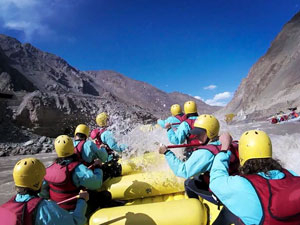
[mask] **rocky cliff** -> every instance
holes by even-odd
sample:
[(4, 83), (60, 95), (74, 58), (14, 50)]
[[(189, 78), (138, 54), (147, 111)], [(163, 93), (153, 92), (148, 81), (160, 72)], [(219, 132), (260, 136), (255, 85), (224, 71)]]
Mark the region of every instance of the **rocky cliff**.
[(300, 106), (300, 37), (300, 13), (297, 13), (283, 28), (272, 43), (266, 54), (257, 61), (250, 70), (246, 78), (242, 81), (231, 102), (224, 108), (219, 111), (218, 114), (234, 113), (238, 115), (240, 119), (250, 118), (251, 119), (263, 119), (268, 117), (281, 110), (286, 112), (288, 107)]
[[(0, 129), (0, 133), (4, 135), (0, 138), (1, 142), (18, 139), (18, 132), (25, 129), (40, 135), (54, 137), (63, 133), (72, 134), (74, 127), (80, 123), (86, 123), (92, 127), (96, 125), (94, 121), (96, 114), (104, 110), (109, 113), (114, 122), (113, 128), (124, 134), (137, 124), (155, 123), (158, 118), (168, 115), (171, 104), (177, 103), (182, 104), (187, 100), (193, 99), (197, 102), (200, 112), (213, 112), (217, 109), (189, 96), (182, 94), (168, 94), (146, 83), (134, 80), (116, 72), (110, 71), (81, 71), (71, 66), (63, 59), (55, 55), (41, 51), (30, 44), (22, 44), (18, 40), (4, 35), (0, 35), (0, 93), (10, 93), (13, 97), (9, 99), (0, 98), (7, 111), (0, 114), (6, 116), (2, 121), (1, 128), (5, 127), (9, 130)], [(14, 139), (10, 134), (10, 128), (16, 125), (13, 132), (17, 132)]]

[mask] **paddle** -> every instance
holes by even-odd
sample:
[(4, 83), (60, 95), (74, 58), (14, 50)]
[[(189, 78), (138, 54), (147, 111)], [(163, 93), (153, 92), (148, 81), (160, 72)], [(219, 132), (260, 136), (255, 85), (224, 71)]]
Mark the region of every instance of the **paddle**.
[(200, 143), (198, 144), (187, 144), (173, 145), (168, 145), (167, 147), (168, 149), (175, 148), (190, 147), (195, 147), (203, 145)]
[(66, 199), (62, 201), (57, 203), (58, 205), (63, 204), (74, 200), (80, 197), (78, 196), (80, 195), (75, 195), (77, 196), (74, 196), (68, 199)]

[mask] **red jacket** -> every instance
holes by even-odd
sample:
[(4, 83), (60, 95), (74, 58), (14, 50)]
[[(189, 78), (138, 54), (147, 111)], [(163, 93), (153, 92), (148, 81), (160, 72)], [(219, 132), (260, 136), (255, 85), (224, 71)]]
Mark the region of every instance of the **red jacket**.
[(102, 129), (95, 128), (97, 129), (93, 129), (90, 135), (90, 136), (92, 139), (96, 139), (95, 145), (96, 144), (99, 149), (100, 147), (100, 145), (103, 144), (105, 145), (105, 148), (107, 152), (109, 155), (113, 153), (113, 150), (106, 144), (102, 142), (101, 138), (101, 134), (105, 132), (106, 130), (106, 128), (100, 128)]
[[(189, 135), (187, 138), (187, 144), (193, 144), (197, 145), (201, 143), (200, 142), (197, 138), (196, 140), (196, 135)], [(196, 119), (189, 119), (189, 118), (184, 121), (187, 122), (190, 128), (191, 131), (194, 127), (194, 123)], [(187, 148), (187, 151), (192, 151), (197, 149), (197, 147), (191, 147)]]
[[(238, 146), (238, 141), (233, 141), (229, 148), (232, 154), (231, 154), (229, 166), (229, 174), (232, 175), (237, 174), (240, 163), (239, 161)], [(198, 147), (197, 146), (195, 150), (205, 149), (210, 151), (213, 155), (217, 155), (221, 150), (222, 145), (202, 145)]]
[(186, 120), (187, 119), (185, 114), (181, 113), (182, 114), (179, 114), (175, 116), (180, 122), (180, 123)]
[[(48, 182), (50, 189), (49, 191), (50, 195), (50, 199), (58, 203), (59, 202), (67, 199), (77, 195), (79, 193), (80, 189), (81, 188), (74, 186), (72, 178), (72, 174), (74, 170), (80, 163), (80, 162), (76, 161), (78, 162), (71, 162), (70, 164), (66, 165), (59, 165), (61, 164), (54, 163), (49, 167), (46, 170), (46, 175), (44, 179)], [(75, 200), (64, 204), (60, 204), (60, 208), (61, 207), (67, 210), (73, 210), (76, 208), (76, 204), (77, 200), (75, 198)]]
[(291, 173), (284, 169), (282, 172), (286, 175), (283, 179), (266, 179), (256, 174), (246, 175), (242, 176), (250, 182), (256, 191), (261, 203), (263, 211), (263, 215), (262, 220), (260, 223), (262, 225), (299, 225), (300, 223), (300, 177), (293, 176)]
[(4, 225), (31, 225), (35, 223), (35, 219), (34, 217), (35, 211), (38, 205), (43, 199), (38, 197), (35, 197), (26, 202), (16, 202), (15, 199), (16, 195), (7, 202), (0, 206), (0, 215), (1, 221), (0, 223)]

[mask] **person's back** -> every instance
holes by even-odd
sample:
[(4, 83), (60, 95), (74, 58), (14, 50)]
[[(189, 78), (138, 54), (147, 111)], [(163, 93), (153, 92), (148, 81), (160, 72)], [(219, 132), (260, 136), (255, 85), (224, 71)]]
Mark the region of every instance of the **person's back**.
[(100, 148), (97, 147), (95, 143), (89, 140), (86, 139), (89, 135), (89, 127), (84, 124), (80, 124), (76, 127), (75, 132), (75, 136), (74, 140), (75, 152), (78, 156), (81, 159), (85, 162), (87, 166), (88, 166), (93, 163), (94, 160), (99, 159), (103, 162), (107, 161), (108, 155), (106, 151), (105, 148), (100, 147)]
[[(239, 170), (240, 176), (229, 176), (227, 169), (229, 158), (232, 152), (228, 151), (221, 152), (216, 156), (211, 169), (210, 178), (210, 188), (230, 212), (234, 214), (236, 218), (244, 224), (273, 224), (277, 225), (284, 224), (299, 224), (300, 218), (292, 211), (288, 212), (290, 219), (287, 218), (278, 220), (275, 215), (279, 215), (278, 212), (286, 211), (284, 208), (286, 207), (290, 209), (290, 205), (300, 204), (298, 199), (288, 197), (288, 187), (294, 187), (298, 183), (300, 178), (294, 177), (288, 172), (282, 168), (280, 164), (272, 158), (272, 147), (270, 139), (267, 134), (262, 131), (254, 130), (245, 132), (241, 137), (239, 144), (239, 153), (241, 166)], [(285, 204), (282, 203), (278, 204), (278, 199), (284, 200)], [(291, 192), (300, 191), (299, 184), (297, 189)], [(220, 225), (225, 221), (218, 221)], [(295, 211), (300, 212), (299, 208)], [(284, 192), (279, 190), (285, 189)], [(281, 185), (285, 182), (285, 186)]]
[(185, 120), (181, 122), (176, 131), (173, 130), (170, 123), (168, 123), (164, 126), (166, 127), (168, 132), (167, 133), (169, 141), (173, 144), (181, 144), (185, 142), (185, 141), (189, 142), (190, 136), (190, 135), (189, 131), (193, 129), (193, 124), (196, 119), (198, 116), (196, 103), (193, 101), (186, 101), (184, 105)]
[(11, 198), (8, 202), (0, 206), (0, 212), (1, 224), (10, 225), (29, 225), (36, 224), (34, 225), (49, 224), (61, 224), (62, 220), (65, 224), (76, 225), (81, 225), (85, 224), (86, 220), (85, 214), (87, 205), (85, 200), (88, 200), (88, 193), (84, 192), (79, 194), (79, 199), (76, 205), (74, 212), (70, 213), (61, 208), (54, 202), (48, 201), (37, 196), (41, 188), (43, 178), (45, 174), (45, 167), (40, 161), (34, 158), (26, 158), (21, 160), (15, 165), (13, 173), (14, 181), (16, 186), (17, 194)]
[(171, 124), (171, 125), (173, 129), (177, 129), (181, 122), (183, 122), (186, 118), (185, 114), (182, 112), (181, 107), (179, 104), (173, 104), (170, 109), (171, 115), (173, 116), (168, 117), (166, 120), (162, 120), (160, 118), (157, 122), (162, 128), (166, 128), (166, 124)]
[[(165, 154), (165, 157), (170, 167), (176, 176), (179, 176), (185, 178), (189, 178), (185, 183), (185, 188), (188, 196), (198, 199), (198, 195), (205, 198), (210, 201), (216, 203), (213, 199), (212, 194), (208, 189), (209, 174), (214, 158), (216, 154), (223, 150), (218, 136), (220, 127), (218, 120), (214, 116), (205, 114), (198, 117), (195, 122), (195, 126), (190, 132), (198, 141), (201, 145), (192, 150), (189, 158), (185, 162), (177, 158), (174, 153), (169, 150), (167, 151), (166, 146), (162, 146), (159, 151), (161, 154)], [(233, 157), (232, 165), (236, 165), (238, 161), (238, 157)], [(236, 172), (236, 166), (234, 168), (231, 172)]]
[[(103, 131), (97, 138), (98, 138), (98, 142), (103, 143), (108, 151), (108, 152), (113, 153), (113, 151), (115, 151), (119, 153), (121, 153), (127, 149), (128, 147), (127, 145), (123, 144), (118, 144), (113, 134), (108, 128), (109, 117), (108, 117), (107, 113), (103, 112), (99, 114), (98, 114), (96, 118), (96, 122), (99, 127), (100, 127), (99, 131)], [(109, 161), (111, 158), (110, 156)]]

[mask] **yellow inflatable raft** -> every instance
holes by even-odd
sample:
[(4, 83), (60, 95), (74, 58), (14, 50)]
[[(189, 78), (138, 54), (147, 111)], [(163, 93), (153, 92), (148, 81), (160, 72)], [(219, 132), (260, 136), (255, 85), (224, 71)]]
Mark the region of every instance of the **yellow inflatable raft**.
[(182, 200), (154, 203), (139, 205), (124, 206), (112, 208), (105, 208), (97, 211), (90, 219), (90, 225), (102, 225), (106, 224), (123, 225), (130, 225), (128, 224), (137, 225), (185, 225), (183, 224), (192, 225), (207, 225), (207, 215), (206, 210), (204, 206), (201, 202), (196, 199), (184, 199)]
[[(215, 220), (219, 213), (217, 206), (201, 199), (188, 199), (184, 192), (184, 179), (176, 177), (171, 170), (148, 172), (139, 172), (139, 170), (134, 170), (128, 169), (126, 175), (119, 177), (113, 178), (104, 182), (103, 188), (111, 192), (113, 199), (128, 200), (125, 206), (109, 208), (104, 208), (97, 211), (90, 217), (89, 225), (106, 225), (110, 224), (117, 225), (170, 225), (203, 225), (210, 224)], [(131, 159), (130, 161), (122, 160), (122, 168), (126, 168), (124, 165), (131, 163), (131, 168), (138, 168), (141, 162), (144, 164), (143, 168), (149, 166), (153, 166), (151, 160), (158, 155), (150, 153), (149, 155)], [(164, 161), (156, 161), (156, 167), (160, 168)]]
[(134, 174), (113, 178), (104, 182), (102, 188), (107, 190), (111, 192), (113, 199), (119, 199), (123, 200), (143, 198), (148, 197), (180, 192), (184, 191), (184, 179), (177, 177), (169, 170), (167, 171), (142, 173)]
[(120, 159), (119, 162), (122, 166), (122, 176), (136, 173), (140, 173), (148, 170), (164, 163), (165, 161), (164, 156), (157, 153), (146, 153), (141, 156), (136, 157), (127, 159)]

